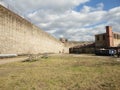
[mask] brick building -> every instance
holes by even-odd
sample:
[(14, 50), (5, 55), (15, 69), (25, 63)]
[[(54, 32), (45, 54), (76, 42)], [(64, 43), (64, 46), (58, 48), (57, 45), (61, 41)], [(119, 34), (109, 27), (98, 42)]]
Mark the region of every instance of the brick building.
[(95, 44), (94, 43), (91, 43), (87, 44), (79, 45), (69, 48), (69, 53), (79, 54), (84, 53), (94, 53), (95, 49)]
[(95, 47), (98, 48), (105, 48), (118, 47), (120, 46), (120, 33), (112, 32), (112, 27), (110, 26), (106, 26), (106, 33), (99, 34), (95, 35)]
[(81, 53), (96, 53), (96, 51), (97, 49), (99, 53), (99, 50), (101, 52), (101, 49), (105, 48), (104, 49), (105, 53), (101, 53), (104, 54), (104, 56), (106, 52), (107, 54), (109, 53), (105, 51), (111, 49), (116, 49), (116, 51), (119, 47), (120, 49), (120, 33), (112, 32), (112, 27), (110, 26), (106, 26), (106, 33), (99, 34), (95, 35), (95, 43), (86, 44), (82, 45), (79, 45), (69, 48), (69, 53), (78, 53), (76, 54)]

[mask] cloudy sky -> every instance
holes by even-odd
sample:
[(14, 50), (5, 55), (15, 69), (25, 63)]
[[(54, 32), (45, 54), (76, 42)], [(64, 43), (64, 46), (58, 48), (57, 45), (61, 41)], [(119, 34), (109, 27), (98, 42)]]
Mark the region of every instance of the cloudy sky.
[(93, 41), (94, 39), (94, 35), (100, 33), (104, 33), (105, 31), (105, 26), (108, 25), (112, 26), (114, 32), (120, 32), (120, 0), (0, 0), (0, 4), (2, 4), (3, 5), (24, 17), (39, 27), (43, 30), (49, 33), (55, 37), (58, 38), (62, 37), (67, 38), (69, 39), (67, 40), (84, 41)]

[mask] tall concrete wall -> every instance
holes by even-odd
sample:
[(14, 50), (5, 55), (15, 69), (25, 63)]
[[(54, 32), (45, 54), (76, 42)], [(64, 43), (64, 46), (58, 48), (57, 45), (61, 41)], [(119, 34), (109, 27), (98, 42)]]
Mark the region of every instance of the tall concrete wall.
[(23, 18), (14, 13), (0, 5), (0, 53), (3, 54), (12, 54), (10, 53), (22, 54), (39, 53), (58, 53), (64, 51), (65, 48), (63, 43), (62, 43), (58, 40), (53, 37), (47, 33), (41, 30), (37, 27), (29, 22)]

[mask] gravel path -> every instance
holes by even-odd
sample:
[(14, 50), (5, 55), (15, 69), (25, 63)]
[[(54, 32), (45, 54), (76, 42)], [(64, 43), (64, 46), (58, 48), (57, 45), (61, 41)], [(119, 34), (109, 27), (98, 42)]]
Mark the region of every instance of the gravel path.
[(21, 61), (23, 61), (29, 57), (27, 57), (23, 56), (25, 57), (20, 57), (8, 58), (0, 59), (0, 65), (3, 64), (14, 62)]

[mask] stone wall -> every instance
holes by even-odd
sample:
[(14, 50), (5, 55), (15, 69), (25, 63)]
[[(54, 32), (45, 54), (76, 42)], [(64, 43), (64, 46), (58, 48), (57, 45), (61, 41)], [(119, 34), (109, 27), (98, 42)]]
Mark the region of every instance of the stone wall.
[(112, 47), (116, 47), (120, 46), (120, 33), (118, 32), (112, 32), (112, 27), (110, 26), (106, 26), (106, 33), (102, 33), (102, 34), (95, 35), (95, 44), (96, 48), (105, 48)]
[(116, 47), (120, 46), (120, 39), (118, 40), (119, 39), (114, 39), (114, 46)]
[[(64, 51), (64, 49), (67, 49), (63, 46), (65, 45), (47, 33), (41, 30), (37, 27), (29, 22), (23, 18), (12, 12), (4, 7), (0, 5), (0, 53), (3, 54), (9, 54), (13, 53), (18, 54), (27, 54), (44, 53), (58, 53)], [(66, 52), (68, 51), (66, 50), (65, 50)]]
[(120, 46), (120, 33), (113, 33), (113, 38), (114, 36), (113, 41), (115, 42), (113, 42), (115, 47)]
[[(107, 40), (106, 42), (107, 36), (106, 38), (106, 33), (101, 34), (95, 35), (95, 46), (98, 48), (103, 48), (107, 47), (107, 42), (106, 44)], [(104, 37), (104, 38), (103, 39), (103, 37)]]
[[(95, 35), (95, 46), (99, 48), (104, 48), (109, 47), (107, 41), (108, 43), (108, 39), (106, 39), (110, 37), (107, 37), (106, 33), (103, 34), (101, 34)], [(120, 34), (118, 33), (114, 33), (113, 31), (113, 34), (111, 38), (114, 40), (112, 40), (113, 42), (113, 46), (110, 47), (116, 47), (120, 46)], [(105, 36), (105, 38), (102, 37)], [(99, 36), (99, 40), (98, 38)], [(116, 38), (116, 36), (117, 36), (117, 37)], [(118, 38), (118, 36), (119, 36), (119, 37)], [(109, 40), (109, 42), (110, 42), (110, 41)]]

